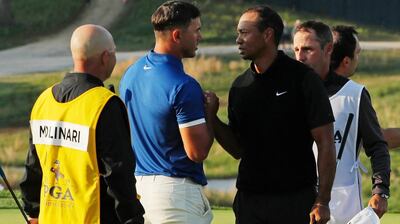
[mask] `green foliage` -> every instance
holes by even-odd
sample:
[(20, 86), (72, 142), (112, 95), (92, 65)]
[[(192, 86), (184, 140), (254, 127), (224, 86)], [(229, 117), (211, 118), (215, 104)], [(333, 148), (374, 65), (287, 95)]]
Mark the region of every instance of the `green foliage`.
[(380, 41), (384, 40), (391, 41), (400, 41), (400, 32), (394, 32), (391, 30), (383, 28), (384, 27), (369, 26), (352, 23), (351, 22), (339, 19), (335, 19), (325, 16), (317, 15), (309, 13), (296, 11), (292, 9), (279, 7), (274, 7), (278, 12), (282, 18), (287, 24), (288, 26), (292, 27), (296, 20), (299, 19), (302, 21), (313, 20), (318, 20), (324, 22), (330, 26), (341, 25), (348, 25), (356, 27), (359, 34), (360, 40), (369, 41)]
[[(48, 74), (42, 74), (7, 77), (0, 77), (0, 102), (2, 106), (0, 110), (0, 163), (10, 165), (21, 165), (25, 158), (27, 146), (29, 113), (34, 101), (41, 91), (62, 79), (63, 72)], [(373, 104), (377, 112), (382, 127), (395, 127), (400, 125), (400, 104), (396, 103), (400, 101), (400, 72), (397, 72), (400, 64), (396, 59), (397, 51), (365, 51), (361, 57), (360, 64), (360, 71), (353, 78), (367, 87), (371, 95)], [(236, 55), (220, 57), (200, 57), (184, 60), (185, 70), (199, 81), (204, 90), (215, 91), (220, 98), (220, 108), (218, 114), (223, 121), (227, 121), (227, 105), (228, 91), (233, 80), (248, 67), (249, 62), (242, 60)], [(227, 178), (236, 176), (239, 162), (229, 155), (215, 142), (205, 163), (205, 170), (208, 178)], [(392, 196), (389, 202), (389, 208), (391, 212), (400, 212), (400, 166), (400, 151), (393, 150), (391, 154), (392, 158), (392, 183), (391, 192)], [(234, 196), (230, 194), (222, 194), (210, 193), (215, 205), (222, 204), (227, 205)], [(364, 202), (367, 203), (371, 193), (370, 173), (363, 176), (363, 188)], [(109, 79), (106, 84), (114, 84), (118, 91), (118, 85), (121, 75), (117, 74)], [(362, 163), (369, 167), (369, 159), (361, 152)]]
[[(39, 37), (53, 33), (63, 28), (71, 21), (77, 17), (82, 10), (86, 1), (80, 0), (59, 0), (55, 1), (49, 0), (12, 0), (12, 8), (15, 19), (15, 25), (7, 28), (5, 27), (0, 28), (0, 49), (6, 48), (30, 42), (35, 40)], [(128, 50), (149, 49), (154, 46), (154, 36), (150, 20), (152, 14), (158, 6), (164, 2), (163, 0), (137, 0), (128, 2), (125, 7), (125, 13), (114, 25), (111, 30), (114, 36), (119, 50)], [(227, 0), (198, 0), (193, 2), (198, 6), (202, 13), (202, 30), (203, 40), (201, 43), (206, 45), (222, 43), (225, 44), (234, 44), (236, 37), (236, 25), (243, 10), (258, 3), (252, 0), (232, 3)], [(342, 24), (357, 25), (348, 23), (348, 22), (296, 11), (280, 7), (274, 7), (286, 22), (290, 28), (297, 18), (303, 21), (311, 19), (318, 19), (323, 21), (330, 25)], [(376, 27), (362, 26), (357, 26), (361, 40), (400, 40), (400, 36), (398, 32), (388, 31)]]
[[(202, 13), (202, 33), (203, 39), (200, 43), (205, 45), (218, 44), (235, 44), (236, 34), (236, 27), (240, 16), (245, 9), (251, 6), (258, 4), (257, 1), (244, 1), (232, 3), (227, 0), (219, 0), (215, 1), (205, 0), (192, 1), (199, 7)], [(120, 19), (111, 30), (115, 38), (116, 43), (119, 49), (126, 50), (151, 49), (154, 45), (154, 36), (150, 19), (151, 15), (160, 4), (165, 1), (159, 0), (150, 1), (144, 0), (138, 0), (128, 5), (125, 16)], [(315, 14), (304, 13), (280, 7), (275, 8), (289, 27), (293, 26), (295, 20), (299, 19), (302, 21), (313, 19), (317, 19), (325, 22), (330, 25), (346, 24), (358, 27), (359, 35), (361, 40), (400, 40), (400, 32), (386, 31), (381, 28), (362, 26), (357, 26), (346, 21), (324, 17), (313, 15)]]
[(236, 191), (225, 192), (221, 191), (211, 191), (206, 189), (205, 192), (210, 204), (214, 207), (229, 207), (233, 204), (233, 200), (236, 193)]
[(244, 9), (248, 8), (253, 4), (249, 1), (239, 4), (229, 4), (224, 1), (206, 1), (206, 4), (203, 4), (200, 8), (202, 12), (202, 34), (203, 38), (202, 43), (207, 44), (216, 44), (220, 43), (229, 44), (235, 44), (236, 34), (236, 30), (237, 22)]
[(38, 96), (43, 90), (61, 79), (63, 73), (55, 73), (55, 75), (41, 74), (37, 74), (18, 76), (1, 77), (0, 82), (0, 105), (2, 105), (0, 109), (0, 128), (13, 127), (26, 127), (28, 123), (30, 112), (34, 102)]
[(362, 51), (360, 59), (360, 65), (357, 74), (358, 76), (365, 75), (369, 75), (373, 76), (375, 75), (379, 76), (386, 75), (396, 75), (400, 73), (399, 58), (400, 50), (378, 50), (374, 51)]
[(41, 36), (46, 35), (63, 28), (79, 14), (85, 3), (83, 0), (37, 0), (11, 0), (12, 13), (13, 13), (15, 22), (13, 26), (9, 27), (0, 27), (0, 49), (8, 48), (14, 46), (24, 44), (32, 41)]
[(208, 178), (235, 178), (237, 174), (237, 172), (239, 161), (234, 159), (234, 158), (227, 154), (218, 143), (214, 143), (211, 149), (207, 160), (204, 162), (205, 166), (205, 171), (207, 175)]
[(398, 87), (400, 84), (400, 79), (399, 75), (387, 75), (381, 74), (379, 75), (375, 74), (371, 76), (361, 74), (354, 77), (355, 80), (365, 85), (369, 92), (372, 97), (372, 102), (374, 107), (377, 112), (378, 118), (382, 127), (398, 127), (400, 123), (400, 118), (398, 115), (400, 112), (400, 108), (398, 103), (400, 99), (399, 89)]
[[(26, 126), (22, 128), (0, 128), (0, 139), (2, 139), (0, 142), (0, 164), (3, 166), (20, 166), (24, 165), (26, 154), (28, 147), (28, 142), (29, 130)], [(9, 176), (8, 178), (10, 182), (16, 182), (18, 181), (10, 178)]]
[[(10, 208), (17, 208), (17, 206), (10, 192), (6, 187), (4, 190), (0, 191), (0, 211), (1, 209)], [(15, 195), (16, 193), (17, 198), (21, 198), (21, 194), (20, 191), (14, 191)], [(22, 203), (21, 200), (20, 203)]]
[[(138, 0), (128, 5), (129, 9), (126, 10), (126, 14), (115, 24), (111, 31), (119, 49), (128, 50), (149, 49), (154, 46), (154, 35), (151, 23), (151, 14), (165, 1), (159, 0), (150, 1), (144, 0)], [(202, 43), (208, 44), (209, 43), (223, 43), (234, 44), (236, 33), (236, 23), (243, 9), (250, 5), (249, 3), (235, 4), (229, 4), (225, 1), (214, 1), (200, 0), (193, 3), (198, 6), (202, 12), (202, 33), (203, 39)]]
[(151, 14), (165, 1), (159, 0), (148, 1), (144, 0), (137, 0), (127, 5), (126, 12), (124, 16), (117, 22), (111, 30), (118, 49), (128, 50), (149, 49), (154, 46), (154, 35), (151, 23)]

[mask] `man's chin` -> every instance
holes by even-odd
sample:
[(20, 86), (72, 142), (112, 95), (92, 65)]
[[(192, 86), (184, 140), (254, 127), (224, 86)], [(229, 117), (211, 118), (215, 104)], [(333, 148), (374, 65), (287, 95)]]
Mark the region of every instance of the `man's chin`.
[(192, 58), (196, 56), (196, 53), (192, 53), (194, 54), (190, 54), (185, 57), (187, 58)]
[(243, 54), (240, 54), (242, 59), (247, 60), (252, 60), (253, 58), (251, 56)]
[(240, 55), (242, 59), (248, 60), (249, 59), (249, 55), (248, 55), (243, 51), (239, 49), (239, 55)]
[(194, 51), (190, 51), (192, 52), (186, 51), (183, 53), (183, 58), (192, 58), (196, 56), (197, 50), (197, 49)]

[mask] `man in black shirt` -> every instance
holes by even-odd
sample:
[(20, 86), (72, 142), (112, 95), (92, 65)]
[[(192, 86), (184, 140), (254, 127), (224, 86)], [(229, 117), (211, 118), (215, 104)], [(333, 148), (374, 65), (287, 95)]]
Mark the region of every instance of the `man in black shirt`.
[[(228, 111), (229, 124), (227, 125), (215, 117), (214, 128), (216, 138), (223, 148), (236, 159), (241, 159), (237, 183), (238, 192), (233, 205), (237, 223), (309, 223), (311, 219), (320, 223), (326, 223), (329, 219), (329, 209), (330, 193), (335, 171), (335, 167), (332, 123), (334, 119), (327, 95), (319, 78), (311, 69), (285, 55), (282, 51), (276, 50), (284, 27), (280, 16), (268, 6), (260, 6), (247, 9), (241, 17), (237, 29), (238, 33), (237, 42), (242, 58), (252, 61), (250, 68), (237, 78), (230, 89)], [(316, 180), (316, 166), (312, 149), (312, 143), (315, 139), (317, 143), (319, 152), (321, 156), (318, 162), (318, 170), (321, 176), (318, 194), (315, 190)], [(215, 96), (206, 93), (206, 98)]]
[[(99, 176), (99, 181), (92, 186), (99, 184), (99, 198), (88, 198), (94, 203), (100, 200), (100, 217), (88, 217), (100, 221), (100, 223), (144, 223), (143, 215), (144, 210), (137, 197), (136, 193), (134, 172), (135, 166), (135, 157), (131, 148), (128, 120), (124, 104), (117, 96), (113, 95), (105, 104), (99, 116), (95, 130), (95, 157), (97, 161)], [(87, 95), (91, 91), (99, 87), (103, 88), (103, 81), (109, 78), (116, 62), (115, 53), (115, 45), (110, 33), (102, 27), (93, 25), (85, 25), (76, 29), (71, 38), (71, 48), (74, 64), (74, 71), (66, 74), (62, 82), (52, 87), (51, 92), (55, 100), (61, 104), (68, 103), (73, 106), (76, 101)], [(44, 174), (48, 170), (43, 170), (44, 161), (38, 155), (38, 148), (43, 146), (34, 144), (31, 133), (29, 151), (25, 166), (26, 172), (21, 184), (21, 188), (24, 204), (24, 208), (30, 218), (30, 223), (38, 223), (39, 212), (44, 214), (49, 204), (44, 205), (41, 196), (41, 191), (47, 192), (44, 184)], [(59, 171), (63, 179), (67, 171), (61, 169), (69, 166), (77, 172), (81, 172), (86, 165), (66, 159)], [(71, 217), (61, 217), (56, 214), (45, 215), (55, 220), (63, 219), (63, 223), (68, 223)], [(72, 174), (70, 177), (76, 185), (87, 181), (74, 179)], [(65, 149), (58, 154), (66, 153), (70, 150), (74, 151), (75, 149)], [(77, 186), (71, 186), (71, 196)], [(97, 212), (86, 215), (99, 214)], [(58, 202), (53, 198), (54, 204)], [(57, 185), (55, 188), (62, 189)], [(56, 145), (55, 150), (59, 150)], [(84, 152), (81, 156), (86, 156)]]
[[(334, 185), (332, 192), (332, 202), (342, 202), (332, 204), (341, 205), (331, 208), (333, 223), (346, 223), (353, 216), (362, 209), (358, 171), (359, 163), (358, 161), (359, 147), (362, 140), (366, 155), (371, 157), (373, 188), (372, 195), (369, 204), (375, 211), (380, 218), (387, 211), (387, 199), (389, 195), (390, 159), (386, 143), (383, 138), (380, 127), (367, 90), (362, 86), (344, 77), (338, 75), (330, 69), (331, 60), (331, 56), (333, 49), (332, 34), (328, 26), (320, 22), (312, 21), (307, 21), (297, 27), (294, 39), (294, 48), (296, 59), (312, 67), (322, 79), (330, 97), (335, 117), (335, 141), (338, 154), (338, 161), (341, 160), (338, 164)], [(352, 61), (347, 61), (354, 72), (357, 63), (359, 48), (354, 47), (352, 52), (355, 56)], [(343, 189), (351, 189), (354, 185), (353, 191), (349, 191), (346, 197), (341, 197)], [(355, 119), (342, 120), (347, 117), (347, 113), (352, 114)], [(337, 62), (333, 62), (333, 65), (341, 63), (341, 60)], [(347, 142), (344, 137), (346, 134)]]

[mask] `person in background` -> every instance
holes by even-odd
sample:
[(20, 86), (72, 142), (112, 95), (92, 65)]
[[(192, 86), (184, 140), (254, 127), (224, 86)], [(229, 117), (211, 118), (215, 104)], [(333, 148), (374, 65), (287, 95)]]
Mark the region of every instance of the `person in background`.
[(62, 81), (44, 91), (38, 98), (33, 107), (31, 114), (30, 127), (31, 133), (29, 150), (25, 165), (26, 173), (20, 185), (25, 212), (29, 215), (31, 224), (42, 223), (95, 223), (106, 224), (110, 223), (139, 224), (144, 223), (144, 210), (137, 197), (135, 185), (135, 178), (132, 172), (135, 166), (135, 157), (132, 151), (129, 133), (129, 125), (125, 107), (122, 101), (113, 93), (103, 86), (103, 82), (109, 78), (116, 62), (115, 53), (116, 48), (111, 34), (103, 27), (90, 24), (78, 27), (73, 33), (71, 39), (71, 48), (74, 65), (73, 72), (67, 73)]
[[(281, 18), (274, 10), (267, 6), (256, 6), (246, 10), (241, 16), (237, 28), (238, 35), (236, 41), (242, 58), (251, 61), (250, 68), (236, 78), (229, 91), (228, 110), (229, 123), (225, 124), (215, 116), (213, 125), (216, 138), (222, 147), (236, 159), (241, 159), (239, 167), (238, 176), (236, 185), (238, 189), (233, 206), (237, 224), (258, 223), (326, 223), (330, 217), (329, 205), (331, 188), (335, 173), (335, 151), (333, 141), (333, 115), (326, 92), (321, 81), (312, 69), (286, 55), (278, 49), (283, 29), (283, 23)], [(316, 188), (317, 179), (316, 166), (312, 148), (313, 141), (317, 142), (319, 152), (321, 156), (317, 162), (318, 170), (321, 175), (317, 193)], [(210, 99), (217, 96), (209, 95)]]
[[(359, 43), (358, 34), (354, 27), (343, 25), (339, 25), (332, 28), (333, 36), (333, 50), (331, 60), (331, 66), (334, 71), (340, 76), (344, 77), (349, 78), (356, 72), (358, 66), (359, 56), (361, 52), (361, 48)], [(385, 128), (381, 130), (384, 138), (388, 144), (388, 148), (391, 149), (400, 147), (400, 128)]]
[[(371, 164), (373, 172), (372, 179), (373, 185), (372, 196), (368, 203), (380, 218), (387, 210), (387, 200), (389, 196), (390, 174), (390, 158), (386, 143), (383, 138), (380, 127), (367, 90), (363, 86), (337, 74), (330, 68), (331, 60), (331, 55), (334, 48), (332, 33), (328, 25), (318, 21), (306, 21), (297, 27), (293, 44), (296, 59), (313, 68), (324, 82), (325, 87), (328, 93), (335, 118), (334, 129), (334, 139), (337, 153), (337, 162), (336, 173), (331, 195), (331, 221), (328, 223), (346, 223), (355, 215), (362, 210), (361, 191), (361, 181), (358, 169), (360, 165), (358, 157), (359, 153), (360, 143), (362, 142), (367, 156), (371, 158)], [(320, 155), (316, 152), (317, 159)], [(319, 173), (320, 178), (324, 174)], [(357, 48), (353, 53), (357, 53)]]
[(214, 138), (210, 115), (218, 109), (215, 102), (206, 101), (199, 83), (193, 78), (185, 73), (182, 62), (182, 58), (190, 58), (195, 56), (198, 43), (201, 39), (201, 27), (200, 12), (197, 7), (189, 3), (181, 1), (169, 1), (162, 4), (152, 15), (151, 20), (154, 30), (156, 43), (154, 49), (127, 69), (120, 83), (120, 94), (127, 107), (131, 129), (132, 145), (137, 158), (136, 174), (138, 192), (141, 196), (141, 201), (146, 211), (145, 217), (146, 223), (160, 224), (165, 223), (210, 223), (212, 219), (212, 212), (208, 201), (203, 191), (203, 186), (207, 184), (203, 168), (203, 162), (207, 157)]

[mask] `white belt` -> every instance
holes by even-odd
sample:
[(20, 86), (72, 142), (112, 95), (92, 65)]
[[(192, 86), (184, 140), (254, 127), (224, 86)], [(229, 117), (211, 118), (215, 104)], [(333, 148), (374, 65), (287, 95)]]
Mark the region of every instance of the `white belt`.
[(140, 176), (135, 176), (138, 181), (152, 182), (156, 182), (160, 181), (164, 182), (167, 181), (173, 183), (171, 182), (178, 184), (183, 184), (183, 183), (199, 185), (199, 184), (196, 183), (189, 178), (176, 177), (172, 177), (161, 175), (138, 175)]

